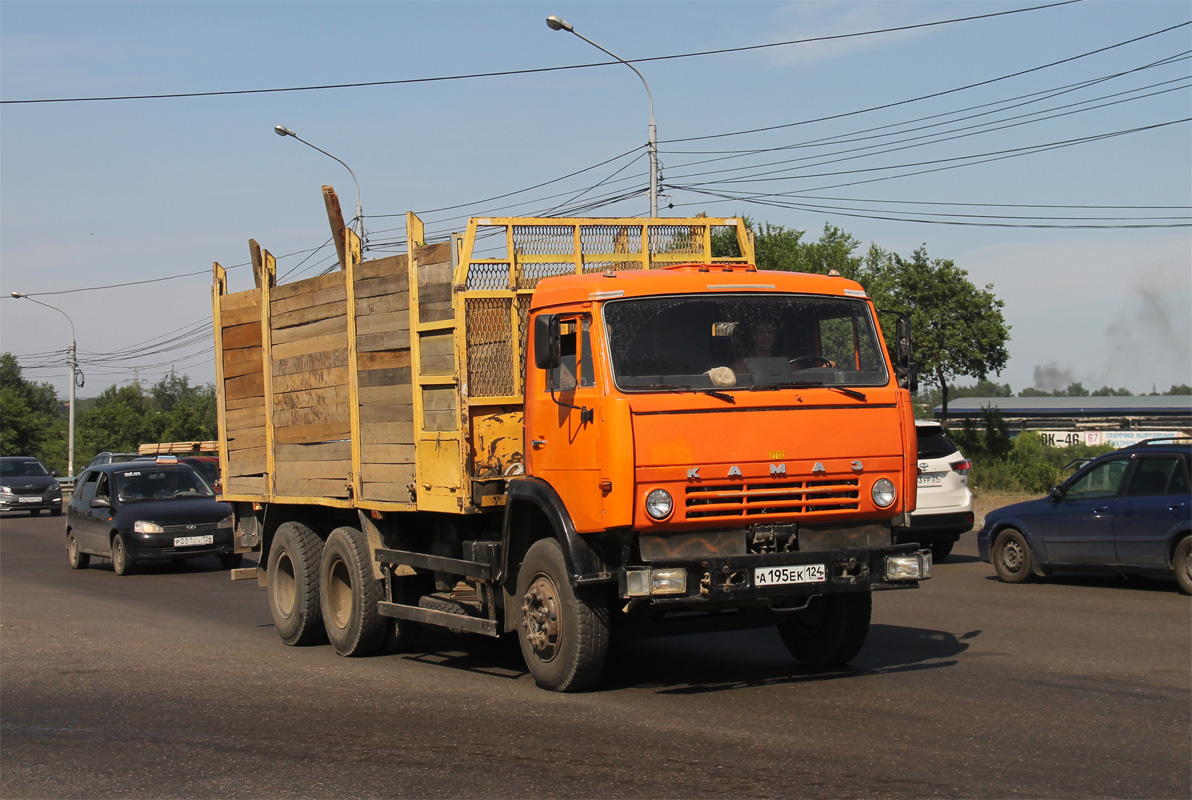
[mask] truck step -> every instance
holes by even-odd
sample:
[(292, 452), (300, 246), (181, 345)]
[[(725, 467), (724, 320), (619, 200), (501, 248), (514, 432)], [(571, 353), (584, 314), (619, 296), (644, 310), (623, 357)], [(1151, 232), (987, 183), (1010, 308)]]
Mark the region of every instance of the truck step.
[(379, 602), (378, 612), (383, 616), (400, 619), (404, 619), (429, 625), (444, 627), (454, 632), (463, 632), (478, 633), (494, 637), (500, 636), (496, 621), (478, 618), (454, 612), (386, 602)]

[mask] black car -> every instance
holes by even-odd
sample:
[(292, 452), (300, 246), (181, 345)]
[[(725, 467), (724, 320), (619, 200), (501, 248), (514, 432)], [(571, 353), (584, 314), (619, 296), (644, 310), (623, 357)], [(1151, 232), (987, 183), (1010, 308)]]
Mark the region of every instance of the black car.
[(1119, 572), (1123, 574), (1174, 573), (1181, 591), (1192, 595), (1192, 447), (1186, 441), (1152, 440), (1092, 459), (1046, 497), (1003, 507), (988, 514), (977, 538), (980, 559), (993, 565), (999, 580), (1019, 584), (1061, 569)]
[(193, 468), (170, 458), (169, 462), (133, 461), (89, 467), (79, 476), (67, 510), (66, 547), (70, 566), (75, 569), (86, 568), (92, 555), (111, 559), (116, 575), (127, 575), (136, 561), (176, 560), (215, 555), (226, 570), (240, 566), (242, 555), (235, 553), (234, 520), (230, 505), (217, 501), (210, 486)]
[(62, 490), (56, 478), (58, 472), (52, 472), (36, 457), (0, 457), (0, 511), (29, 511), (34, 517), (44, 510), (49, 510), (52, 515), (59, 516), (62, 512)]

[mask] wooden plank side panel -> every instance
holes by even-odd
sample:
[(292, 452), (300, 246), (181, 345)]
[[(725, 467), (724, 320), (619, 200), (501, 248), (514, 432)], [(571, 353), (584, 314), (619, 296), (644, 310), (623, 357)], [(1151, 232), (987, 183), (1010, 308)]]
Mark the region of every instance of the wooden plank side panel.
[(361, 262), (355, 269), (356, 278), (371, 278), (391, 276), (400, 276), (404, 278), (407, 274), (408, 262), (407, 256), (405, 253), (383, 258)]
[(259, 346), (236, 349), (224, 349), (223, 354), (223, 367), (225, 380), (250, 374), (261, 372), (263, 368), (262, 359), (263, 348)]
[(414, 498), (410, 488), (415, 479), (413, 464), (401, 472), (396, 471), (390, 474), (392, 480), (387, 482), (373, 482), (365, 481), (362, 485), (362, 499), (367, 500), (393, 502), (411, 502)]
[(303, 497), (321, 497), (343, 499), (348, 497), (348, 487), (345, 480), (323, 479), (301, 479), (276, 477), (274, 481), (275, 493), (280, 496)]
[(349, 378), (346, 366), (324, 369), (317, 369), (306, 372), (299, 372), (283, 375), (274, 374), (273, 383), (276, 398), (279, 394), (334, 387), (346, 387)]
[(293, 462), (322, 460), (335, 461), (351, 461), (351, 443), (346, 441), (335, 441), (307, 444), (289, 444), (279, 445), (276, 449), (275, 457), (279, 461)]
[(274, 313), (271, 317), (271, 323), (275, 331), (288, 328), (346, 316), (346, 300), (338, 300), (307, 307), (298, 308), (281, 313)]
[(411, 444), (361, 443), (361, 449), (362, 461), (367, 465), (378, 466), (400, 464), (413, 464), (415, 457), (415, 447)]
[(262, 347), (261, 324), (259, 320), (242, 324), (223, 327), (223, 346), (225, 350), (242, 348), (257, 347)]
[(349, 410), (347, 402), (330, 405), (307, 408), (283, 409), (275, 408), (273, 412), (273, 421), (276, 435), (281, 436), (280, 429), (287, 428), (320, 425), (333, 426), (337, 431), (341, 426), (346, 430), (350, 430)]
[(315, 423), (304, 425), (293, 425), (275, 430), (275, 440), (277, 445), (328, 442), (333, 441), (348, 440), (351, 434), (350, 425), (346, 417), (342, 422), (330, 423)]
[(265, 492), (265, 477), (231, 477), (223, 490), (225, 494), (234, 495), (238, 494), (262, 496)]
[(330, 317), (305, 321), (283, 327), (274, 321), (271, 337), (275, 352), (278, 346), (305, 339), (315, 339), (332, 334), (346, 334), (347, 328), (347, 318), (345, 314), (341, 313)]
[(346, 368), (349, 362), (347, 349), (345, 348), (283, 358), (279, 358), (274, 354), (272, 373), (275, 379), (280, 376), (337, 368)]
[[(338, 289), (341, 300), (346, 296), (342, 272), (332, 272), (325, 275), (316, 276), (272, 287), (271, 296), (271, 313), (289, 311), (295, 308), (312, 306), (331, 301), (326, 299), (328, 291), (333, 295)], [(287, 307), (279, 308), (278, 303), (289, 303)]]
[(407, 330), (357, 336), (357, 348), (360, 353), (366, 353), (382, 351), (407, 350), (410, 346), (410, 335)]
[(226, 380), (224, 388), (226, 401), (240, 400), (251, 398), (264, 398), (264, 376), (262, 372), (257, 372)]
[(285, 462), (275, 459), (275, 466), (278, 480), (308, 480), (317, 479), (338, 480), (342, 482), (347, 482), (351, 467), (351, 460), (323, 461), (319, 460), (305, 461), (289, 461)]
[(274, 409), (287, 410), (315, 408), (345, 404), (349, 401), (349, 391), (347, 385), (322, 385), (317, 388), (291, 391), (278, 391), (275, 380), (275, 392), (273, 402)]
[(412, 445), (414, 441), (414, 427), (411, 420), (404, 422), (388, 422), (362, 423), (360, 438), (362, 447), (373, 445)]
[[(279, 345), (274, 345), (272, 349), (272, 358), (278, 360), (283, 360), (295, 357), (347, 349), (346, 330), (342, 332), (309, 338), (305, 338)], [(346, 351), (342, 357), (346, 365)]]
[(221, 317), (229, 313), (249, 308), (259, 308), (261, 301), (261, 291), (255, 288), (221, 295), (220, 299)]

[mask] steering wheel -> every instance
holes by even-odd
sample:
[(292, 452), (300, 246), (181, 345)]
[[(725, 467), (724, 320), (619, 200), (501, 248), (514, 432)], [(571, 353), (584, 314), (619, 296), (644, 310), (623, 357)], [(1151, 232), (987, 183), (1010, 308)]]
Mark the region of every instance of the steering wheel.
[(831, 368), (835, 368), (835, 362), (825, 357), (817, 355), (805, 355), (790, 360), (790, 365), (802, 368), (808, 368), (816, 366)]

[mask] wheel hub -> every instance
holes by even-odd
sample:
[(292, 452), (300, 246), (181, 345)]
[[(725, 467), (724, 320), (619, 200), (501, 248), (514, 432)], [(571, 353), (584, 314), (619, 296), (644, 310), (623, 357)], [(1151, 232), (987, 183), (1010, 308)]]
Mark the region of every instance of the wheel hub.
[(526, 639), (537, 658), (542, 661), (550, 661), (557, 655), (562, 635), (562, 625), (559, 594), (553, 582), (548, 576), (540, 574), (535, 577), (524, 594), (522, 604), (522, 625), (525, 631)]
[(1005, 567), (1011, 572), (1017, 572), (1022, 568), (1023, 562), (1023, 553), (1017, 542), (1011, 541), (1004, 546), (1002, 559)]

